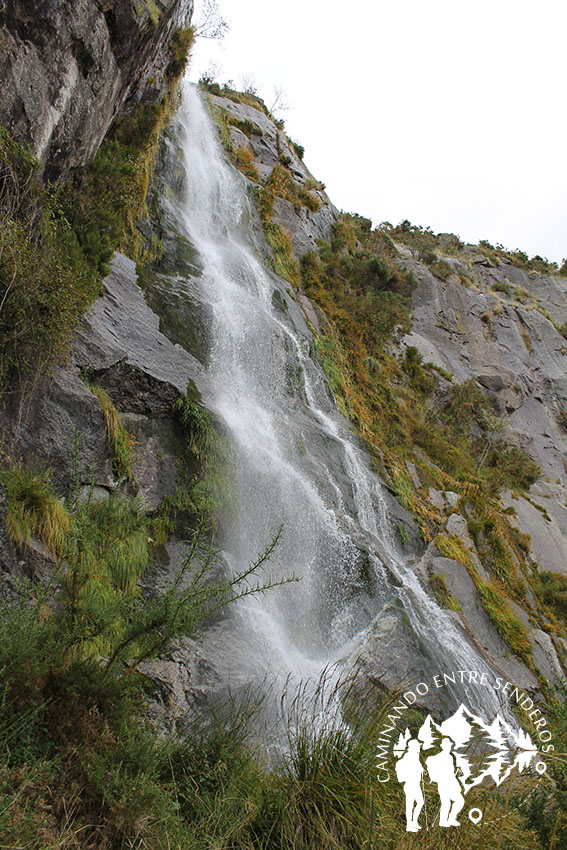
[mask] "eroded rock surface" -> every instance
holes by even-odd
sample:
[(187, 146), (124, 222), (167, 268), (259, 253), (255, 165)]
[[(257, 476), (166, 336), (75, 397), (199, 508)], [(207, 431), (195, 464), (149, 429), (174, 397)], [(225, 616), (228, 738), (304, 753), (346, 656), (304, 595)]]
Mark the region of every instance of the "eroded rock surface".
[(138, 103), (159, 100), (163, 94), (163, 74), (171, 58), (169, 43), (176, 30), (185, 26), (192, 11), (193, 0), (157, 0), (151, 3), (140, 0), (110, 0), (101, 5), (93, 0), (44, 0), (38, 3), (27, 0), (7, 0), (0, 12), (0, 121), (19, 141), (30, 143), (51, 179), (75, 167), (85, 165), (93, 156), (117, 114), (132, 108)]

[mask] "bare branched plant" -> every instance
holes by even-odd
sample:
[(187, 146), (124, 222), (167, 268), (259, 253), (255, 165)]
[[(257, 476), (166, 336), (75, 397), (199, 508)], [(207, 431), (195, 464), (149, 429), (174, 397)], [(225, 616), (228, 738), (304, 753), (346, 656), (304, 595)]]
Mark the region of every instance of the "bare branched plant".
[(224, 38), (229, 29), (229, 25), (226, 19), (222, 16), (219, 5), (215, 0), (204, 0), (202, 5), (200, 14), (194, 26), (194, 37), (213, 40), (220, 40)]

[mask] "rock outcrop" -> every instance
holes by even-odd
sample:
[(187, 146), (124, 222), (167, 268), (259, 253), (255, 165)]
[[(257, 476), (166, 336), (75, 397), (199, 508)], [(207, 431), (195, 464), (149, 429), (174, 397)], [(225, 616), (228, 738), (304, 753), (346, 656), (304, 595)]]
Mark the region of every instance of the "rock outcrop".
[(0, 122), (19, 141), (31, 144), (48, 177), (52, 179), (90, 161), (115, 118), (134, 108), (139, 103), (157, 101), (163, 96), (163, 75), (172, 58), (169, 45), (175, 31), (186, 26), (192, 12), (193, 0), (110, 0), (102, 5), (92, 0), (74, 0), (70, 3), (59, 0), (7, 0), (0, 13)]
[(503, 505), (515, 511), (518, 528), (532, 537), (532, 556), (541, 569), (560, 572), (567, 571), (567, 532), (565, 503), (567, 498), (567, 434), (564, 417), (567, 409), (567, 341), (558, 330), (567, 316), (567, 279), (560, 277), (544, 277), (533, 272), (526, 272), (506, 263), (484, 266), (474, 261), (477, 255), (465, 253), (462, 259), (447, 257), (456, 274), (443, 282), (415, 259), (407, 257), (402, 261), (414, 274), (417, 284), (413, 297), (412, 329), (402, 342), (417, 348), (425, 360), (453, 375), (453, 381), (461, 383), (472, 378), (488, 394), (508, 436), (541, 466), (541, 477), (532, 486), (528, 497), (506, 494)]

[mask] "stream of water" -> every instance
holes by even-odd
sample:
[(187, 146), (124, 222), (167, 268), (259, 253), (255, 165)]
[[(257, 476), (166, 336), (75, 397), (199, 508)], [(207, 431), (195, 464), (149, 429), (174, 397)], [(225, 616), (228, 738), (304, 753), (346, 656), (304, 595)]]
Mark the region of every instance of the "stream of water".
[[(328, 664), (351, 657), (362, 644), (373, 621), (387, 602), (401, 604), (432, 672), (464, 669), (489, 672), (487, 665), (450, 617), (426, 593), (396, 545), (383, 489), (345, 421), (333, 407), (319, 365), (310, 355), (307, 331), (304, 335), (272, 303), (275, 278), (262, 264), (248, 234), (250, 215), (244, 179), (225, 159), (214, 127), (195, 87), (185, 84), (177, 126), (186, 172), (186, 194), (177, 211), (180, 226), (198, 253), (203, 271), (197, 281), (202, 301), (208, 305), (211, 318), (208, 376), (211, 389), (205, 403), (223, 420), (233, 446), (238, 508), (223, 529), (223, 544), (228, 562), (236, 569), (254, 560), (282, 525), (282, 539), (270, 563), (270, 575), (276, 578), (294, 574), (302, 580), (242, 602), (238, 607), (238, 628), (230, 664), (233, 676), (269, 677), (278, 683), (316, 678)], [(471, 698), (474, 705), (490, 714), (499, 708), (494, 694), (486, 688), (485, 705), (479, 706), (478, 690)], [(366, 573), (371, 570), (372, 593), (366, 591), (361, 576), (361, 539), (366, 553)], [(289, 390), (289, 362), (296, 363), (299, 387), (292, 396)], [(310, 443), (318, 445), (317, 459), (308, 463)], [(467, 699), (467, 686), (462, 684), (453, 697)], [(308, 433), (307, 446), (298, 446), (297, 433)]]

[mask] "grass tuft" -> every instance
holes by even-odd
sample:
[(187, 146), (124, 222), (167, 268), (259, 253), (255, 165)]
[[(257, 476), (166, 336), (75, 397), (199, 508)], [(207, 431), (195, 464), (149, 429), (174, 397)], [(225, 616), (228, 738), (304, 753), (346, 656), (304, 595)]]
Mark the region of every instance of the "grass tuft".
[(62, 502), (53, 493), (50, 480), (49, 472), (29, 463), (23, 467), (15, 463), (3, 473), (3, 479), (7, 492), (7, 506), (6, 525), (8, 534), (11, 540), (20, 546), (34, 539), (39, 540), (56, 556), (63, 553), (72, 524), (71, 516)]
[(113, 454), (113, 474), (120, 479), (132, 479), (133, 449), (133, 440), (124, 427), (117, 410), (108, 394), (100, 387), (86, 382), (87, 386), (99, 401), (104, 416), (107, 438)]

